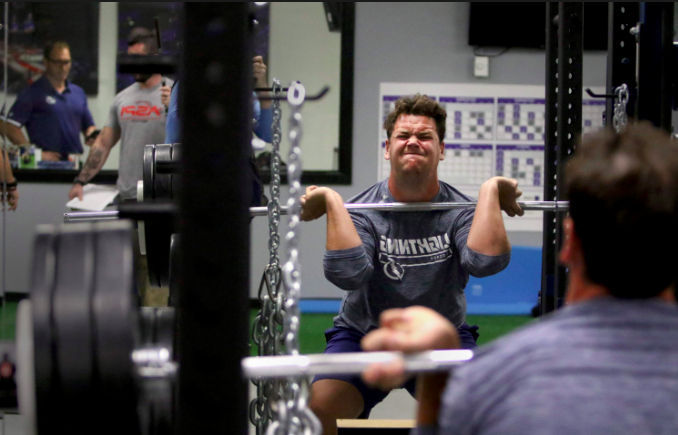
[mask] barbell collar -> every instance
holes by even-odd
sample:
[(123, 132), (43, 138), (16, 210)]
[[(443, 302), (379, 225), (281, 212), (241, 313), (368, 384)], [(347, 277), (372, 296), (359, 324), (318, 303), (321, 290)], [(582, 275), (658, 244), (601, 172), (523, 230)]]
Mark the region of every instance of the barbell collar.
[(320, 375), (359, 375), (372, 364), (379, 363), (387, 364), (398, 359), (403, 359), (405, 372), (410, 374), (419, 373), (445, 372), (455, 367), (467, 362), (473, 358), (473, 351), (464, 349), (458, 350), (437, 350), (405, 355), (400, 352), (365, 352), (287, 356), (249, 357), (243, 359), (241, 363), (244, 376), (248, 378), (269, 378), (302, 377)]

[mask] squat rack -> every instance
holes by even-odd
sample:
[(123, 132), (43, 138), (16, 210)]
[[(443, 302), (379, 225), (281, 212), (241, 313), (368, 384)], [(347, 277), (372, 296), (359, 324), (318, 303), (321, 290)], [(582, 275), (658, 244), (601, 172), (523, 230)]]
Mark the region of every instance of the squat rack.
[[(629, 103), (626, 107), (628, 116), (638, 121), (646, 120), (672, 134), (671, 115), (673, 101), (678, 95), (674, 80), (677, 58), (673, 40), (674, 3), (630, 2), (608, 2), (608, 45), (606, 95), (597, 95), (587, 90), (590, 96), (606, 98), (606, 126), (612, 127), (615, 89), (625, 83), (629, 90)], [(582, 106), (583, 24), (583, 3), (560, 2), (546, 4), (546, 98), (545, 175), (544, 198), (548, 201), (565, 201), (564, 172), (566, 159), (574, 151), (581, 132)], [(543, 231), (542, 278), (539, 307), (542, 313), (547, 313), (560, 307), (567, 283), (567, 270), (558, 264), (557, 257), (560, 250), (563, 212), (544, 215)]]

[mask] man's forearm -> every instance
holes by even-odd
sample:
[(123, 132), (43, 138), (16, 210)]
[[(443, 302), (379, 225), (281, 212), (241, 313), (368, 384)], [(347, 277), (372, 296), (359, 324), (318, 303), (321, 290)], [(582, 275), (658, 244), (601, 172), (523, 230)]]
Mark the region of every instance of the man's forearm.
[(510, 250), (510, 244), (505, 229), (500, 204), (497, 184), (490, 180), (482, 185), (479, 196), (471, 228), (468, 235), (467, 244), (468, 248), (485, 255), (494, 256), (506, 253)]
[(438, 415), (441, 402), (441, 398), (447, 382), (448, 374), (418, 375), (416, 397), (418, 403), (417, 416), (417, 426), (433, 426), (437, 425), (438, 419)]
[(0, 175), (0, 181), (10, 183), (16, 181), (13, 175), (11, 166), (8, 155), (5, 153), (0, 153), (0, 156), (2, 156), (2, 167), (3, 169)]
[(83, 168), (78, 176), (78, 179), (86, 183), (90, 181), (102, 168), (106, 160), (110, 150), (99, 143), (95, 143), (92, 147)]
[(359, 236), (356, 230), (352, 220), (346, 208), (340, 195), (334, 191), (330, 191), (326, 197), (327, 223), (327, 242), (326, 246), (327, 250), (340, 250), (353, 248), (361, 245), (362, 241)]
[(28, 139), (24, 135), (21, 128), (7, 122), (1, 121), (0, 124), (2, 127), (2, 129), (5, 134), (13, 144), (20, 145), (29, 143)]

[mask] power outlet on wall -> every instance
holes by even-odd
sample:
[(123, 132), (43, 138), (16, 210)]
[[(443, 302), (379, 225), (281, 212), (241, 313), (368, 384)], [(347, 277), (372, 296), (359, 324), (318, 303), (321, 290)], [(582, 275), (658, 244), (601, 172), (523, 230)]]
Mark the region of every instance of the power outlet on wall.
[(474, 63), (474, 73), (475, 77), (489, 77), (489, 57), (485, 56), (475, 56)]

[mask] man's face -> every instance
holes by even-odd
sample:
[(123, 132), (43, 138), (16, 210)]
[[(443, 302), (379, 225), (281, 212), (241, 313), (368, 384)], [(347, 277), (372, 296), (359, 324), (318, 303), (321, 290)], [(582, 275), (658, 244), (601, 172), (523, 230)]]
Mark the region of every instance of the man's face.
[[(128, 46), (128, 54), (133, 55), (148, 55), (147, 49), (144, 43), (141, 42)], [(144, 74), (132, 74), (136, 82), (145, 82), (153, 75), (146, 73)]]
[(404, 174), (413, 173), (418, 174), (436, 172), (439, 161), (444, 159), (444, 143), (440, 141), (436, 129), (435, 121), (431, 117), (416, 115), (407, 115), (403, 114), (397, 119), (391, 137), (386, 142), (385, 158), (391, 161), (391, 169), (397, 174)]
[(66, 80), (69, 74), (72, 64), (70, 50), (67, 48), (54, 48), (47, 59), (46, 57), (44, 61), (46, 69), (46, 74), (51, 77), (58, 80)]

